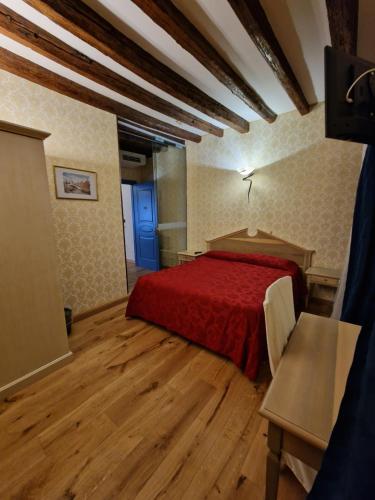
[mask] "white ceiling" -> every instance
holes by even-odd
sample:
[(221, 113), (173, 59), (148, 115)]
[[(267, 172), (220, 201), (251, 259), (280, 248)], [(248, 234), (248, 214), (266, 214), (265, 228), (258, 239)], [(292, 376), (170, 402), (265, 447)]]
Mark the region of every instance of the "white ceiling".
[[(279, 114), (295, 109), (293, 104), (249, 37), (226, 0), (174, 0), (174, 2), (197, 27), (220, 53), (257, 91), (274, 111)], [(262, 0), (262, 4), (291, 65), (310, 104), (324, 100), (324, 86), (323, 49), (330, 41), (325, 0)], [(196, 60), (148, 17), (130, 0), (85, 0), (85, 2), (150, 53), (208, 94), (249, 121), (260, 119), (258, 115), (236, 97)], [(225, 126), (176, 99), (150, 84), (57, 25), (21, 0), (2, 0), (2, 3), (93, 59), (156, 94), (208, 121), (225, 129)], [(0, 34), (0, 45), (78, 83), (150, 115), (199, 134), (204, 133), (139, 104), (87, 79)], [(359, 43), (359, 55), (375, 60), (374, 40), (375, 0), (360, 0)]]

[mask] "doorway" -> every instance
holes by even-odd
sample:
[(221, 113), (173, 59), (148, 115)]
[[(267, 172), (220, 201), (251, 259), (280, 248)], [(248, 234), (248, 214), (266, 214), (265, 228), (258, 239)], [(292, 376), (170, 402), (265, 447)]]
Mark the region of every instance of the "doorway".
[(183, 141), (176, 138), (170, 140), (154, 135), (152, 132), (138, 129), (133, 124), (125, 123), (123, 119), (118, 119), (121, 178), (121, 189), (124, 230), (128, 293), (130, 293), (139, 277), (164, 267), (169, 267), (178, 264), (178, 251), (186, 249), (186, 153)]
[[(151, 258), (152, 254), (147, 236), (150, 226), (148, 219), (153, 218), (155, 233), (157, 228), (157, 217), (152, 217), (153, 213), (147, 193), (139, 193), (138, 186), (153, 184), (154, 180), (153, 151), (152, 142), (129, 131), (124, 131), (119, 125), (120, 172), (121, 176), (121, 186), (122, 206), (124, 225), (125, 253), (128, 294), (132, 291), (138, 278), (154, 271), (157, 267)], [(140, 206), (142, 200), (143, 213), (138, 210), (136, 214), (133, 208)], [(158, 250), (154, 249), (153, 253), (158, 255)]]
[[(134, 187), (142, 186), (142, 184), (137, 185), (132, 182), (122, 180), (121, 186), (122, 206), (124, 230), (125, 248), (125, 256), (127, 276), (127, 282), (128, 294), (132, 291), (138, 278), (157, 270), (144, 259), (139, 260), (139, 249), (141, 243), (142, 255), (145, 253), (143, 246), (145, 246), (143, 241), (139, 242), (139, 223), (134, 212), (134, 194), (137, 198), (136, 190), (135, 192)], [(147, 256), (147, 247), (146, 249), (146, 258)]]

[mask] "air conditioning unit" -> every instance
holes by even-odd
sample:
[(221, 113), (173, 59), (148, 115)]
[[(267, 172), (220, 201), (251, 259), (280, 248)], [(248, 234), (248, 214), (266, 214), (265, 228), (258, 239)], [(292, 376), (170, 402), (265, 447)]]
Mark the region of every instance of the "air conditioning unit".
[(142, 154), (135, 153), (126, 151), (120, 151), (120, 161), (121, 167), (131, 168), (135, 168), (137, 167), (146, 165), (146, 156)]

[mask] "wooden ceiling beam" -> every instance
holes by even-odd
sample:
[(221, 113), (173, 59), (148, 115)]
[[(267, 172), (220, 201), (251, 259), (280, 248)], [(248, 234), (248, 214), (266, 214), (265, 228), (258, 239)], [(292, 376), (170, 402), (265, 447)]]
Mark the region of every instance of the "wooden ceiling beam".
[(358, 19), (358, 8), (359, 10), (358, 0), (326, 0), (327, 11), (331, 38), (331, 44), (333, 48), (340, 50), (352, 55), (356, 55), (357, 49)]
[[(148, 157), (152, 156), (153, 149), (156, 145), (149, 141), (143, 140), (133, 136), (130, 134), (121, 133), (119, 136), (119, 144), (120, 150), (142, 154), (146, 154)], [(160, 146), (157, 147), (160, 149)]]
[[(159, 150), (162, 147), (175, 147), (173, 143), (169, 143), (167, 142), (163, 143), (156, 141), (154, 141), (150, 138), (147, 139), (142, 136), (138, 136), (131, 133), (121, 132), (120, 130), (119, 135), (119, 143), (122, 145), (127, 143), (136, 144), (140, 146), (142, 145), (146, 148), (147, 144), (151, 151), (153, 146), (157, 146)], [(126, 149), (124, 150), (133, 151), (130, 149)]]
[(3, 48), (0, 48), (0, 68), (26, 79), (84, 103), (125, 118), (137, 124), (178, 137), (195, 142), (201, 142), (201, 136), (190, 132), (175, 126), (151, 117), (130, 107), (91, 90), (30, 61)]
[(310, 107), (307, 101), (295, 75), (287, 59), (269, 22), (265, 12), (259, 0), (228, 0), (235, 13), (255, 45), (278, 79), (292, 101), (298, 110), (302, 115), (306, 114), (310, 111)]
[(10, 9), (0, 2), (0, 32), (31, 48), (39, 53), (100, 84), (105, 86), (134, 101), (191, 126), (219, 137), (223, 137), (223, 130), (205, 121), (159, 97), (84, 55)]
[(273, 122), (277, 116), (267, 105), (260, 96), (225, 60), (198, 30), (170, 0), (131, 0), (157, 24), (163, 29), (180, 45), (191, 54), (223, 84), (236, 96), (263, 118), (269, 122)]
[(185, 140), (181, 139), (171, 136), (162, 132), (157, 132), (157, 133), (153, 130), (143, 126), (142, 128), (138, 127), (140, 130), (134, 128), (136, 125), (130, 121), (124, 118), (118, 118), (118, 128), (119, 132), (126, 130), (133, 130), (133, 134), (142, 134), (146, 137), (151, 138), (155, 136), (159, 137), (168, 141), (171, 141), (180, 145), (183, 146), (185, 145)]
[(26, 0), (27, 3), (76, 36), (100, 51), (145, 80), (192, 107), (242, 133), (249, 131), (249, 123), (244, 119), (212, 98), (158, 60), (109, 23), (81, 0)]

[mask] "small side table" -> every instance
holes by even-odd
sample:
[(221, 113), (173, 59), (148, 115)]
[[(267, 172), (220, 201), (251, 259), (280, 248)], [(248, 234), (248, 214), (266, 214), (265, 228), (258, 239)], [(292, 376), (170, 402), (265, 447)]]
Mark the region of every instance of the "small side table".
[(204, 253), (205, 252), (201, 252), (197, 253), (194, 251), (183, 250), (183, 251), (178, 252), (178, 263), (181, 264), (195, 260), (195, 258)]
[(325, 268), (321, 267), (311, 267), (306, 270), (308, 293), (306, 306), (311, 296), (314, 285), (321, 285), (337, 289), (339, 285), (340, 281), (341, 271), (334, 269)]

